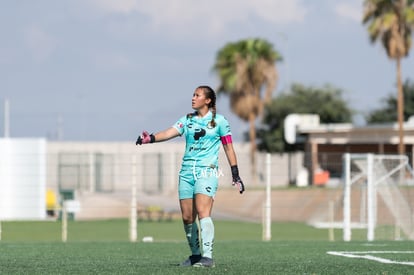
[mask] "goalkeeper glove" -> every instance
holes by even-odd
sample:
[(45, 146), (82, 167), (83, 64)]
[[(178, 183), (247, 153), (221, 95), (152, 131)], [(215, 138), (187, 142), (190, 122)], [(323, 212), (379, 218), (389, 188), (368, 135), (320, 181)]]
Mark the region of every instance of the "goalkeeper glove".
[(155, 142), (155, 136), (153, 134), (149, 134), (147, 131), (143, 131), (142, 135), (141, 135), (137, 138), (136, 145), (140, 145), (144, 144), (151, 143)]
[(243, 183), (239, 175), (238, 166), (236, 165), (235, 165), (231, 166), (232, 177), (233, 179), (232, 185), (238, 187), (238, 188), (241, 195), (245, 190), (244, 184)]

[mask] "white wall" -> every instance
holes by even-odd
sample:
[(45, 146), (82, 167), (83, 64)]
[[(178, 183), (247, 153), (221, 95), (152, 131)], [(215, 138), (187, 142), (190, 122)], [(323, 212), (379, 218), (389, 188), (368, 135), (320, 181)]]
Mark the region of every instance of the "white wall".
[[(72, 153), (82, 155), (86, 166), (90, 167), (90, 178), (82, 183), (82, 192), (94, 192), (94, 186), (96, 174), (94, 160), (96, 154), (102, 154), (110, 157), (113, 167), (106, 166), (105, 177), (113, 179), (114, 191), (129, 191), (131, 185), (132, 163), (132, 156), (136, 157), (137, 190), (156, 190), (159, 183), (163, 183), (163, 192), (175, 192), (183, 153), (185, 145), (183, 142), (169, 142), (135, 146), (134, 142), (48, 142), (48, 187), (58, 190), (59, 182), (59, 155)], [(273, 186), (288, 186), (290, 175), (294, 179), (303, 162), (303, 153), (296, 153), (289, 158), (288, 154), (272, 154), (272, 177), (271, 181)], [(257, 153), (257, 177), (253, 179), (250, 161), (250, 143), (235, 143), (234, 145), (238, 160), (238, 164), (241, 177), (249, 186), (265, 184), (265, 154)], [(231, 186), (231, 175), (229, 166), (223, 150), (221, 148), (219, 159), (219, 167), (223, 173), (219, 184), (224, 187)]]
[(0, 138), (0, 220), (42, 219), (46, 218), (46, 141), (43, 139), (22, 139)]

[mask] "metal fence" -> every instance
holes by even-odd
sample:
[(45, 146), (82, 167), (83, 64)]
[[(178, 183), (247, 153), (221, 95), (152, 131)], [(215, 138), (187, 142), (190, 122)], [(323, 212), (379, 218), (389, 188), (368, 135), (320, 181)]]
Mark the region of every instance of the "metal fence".
[[(7, 199), (0, 200), (0, 220), (14, 220), (12, 217), (2, 215), (9, 210), (19, 208), (22, 214), (34, 207), (20, 202), (37, 197), (36, 202), (41, 202), (39, 209), (47, 214), (37, 216), (43, 219), (57, 219), (61, 218), (63, 202), (68, 200), (78, 202), (76, 213), (69, 213), (69, 217), (78, 220), (89, 219), (130, 218), (132, 212), (138, 215), (138, 219), (150, 219), (154, 220), (180, 218), (177, 191), (178, 174), (185, 144), (167, 143), (137, 147), (128, 143), (86, 143), (48, 142), (44, 150), (38, 152), (19, 150), (20, 146), (2, 147), (0, 174), (0, 188), (3, 195), (8, 194)], [(271, 219), (275, 221), (314, 222), (318, 219), (341, 221), (342, 172), (343, 167), (342, 153), (320, 153), (317, 157), (320, 171), (309, 171), (311, 157), (303, 152), (280, 154), (257, 153), (255, 169), (252, 169), (248, 144), (235, 144), (240, 174), (248, 190), (241, 196), (231, 185), (231, 173), (224, 152), (220, 151), (219, 164), (220, 173), (219, 190), (216, 196), (213, 214), (218, 218), (245, 220), (261, 222), (263, 218), (265, 207), (271, 207)], [(320, 172), (328, 172), (328, 176), (322, 184), (310, 185)], [(271, 185), (271, 205), (265, 206), (267, 182)], [(414, 207), (413, 186), (407, 186), (410, 207)], [(54, 194), (54, 205), (49, 201), (51, 196), (46, 196), (46, 192)], [(23, 215), (15, 219), (34, 219)], [(14, 184), (17, 178), (19, 185)], [(34, 163), (26, 163), (31, 159)]]

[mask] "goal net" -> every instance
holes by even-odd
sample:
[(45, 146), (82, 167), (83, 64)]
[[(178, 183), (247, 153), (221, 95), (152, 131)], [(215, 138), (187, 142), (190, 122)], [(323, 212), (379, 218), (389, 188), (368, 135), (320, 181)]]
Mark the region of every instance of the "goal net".
[(344, 172), (343, 213), (343, 237), (344, 241), (350, 241), (352, 237), (352, 228), (366, 228), (367, 240), (371, 241), (382, 238), (401, 239), (414, 240), (414, 229), (413, 202), (414, 198), (413, 181), (414, 175), (407, 156), (397, 155), (355, 154), (346, 153), (343, 157)]

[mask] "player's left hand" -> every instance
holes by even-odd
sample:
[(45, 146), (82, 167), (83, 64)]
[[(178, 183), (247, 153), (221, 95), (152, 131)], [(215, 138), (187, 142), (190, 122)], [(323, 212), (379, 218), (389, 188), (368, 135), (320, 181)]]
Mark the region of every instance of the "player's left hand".
[(232, 167), (231, 165), (231, 170), (233, 182), (232, 183), (233, 186), (237, 186), (240, 193), (241, 195), (245, 190), (245, 188), (243, 183), (239, 175), (238, 167), (237, 165), (233, 165)]
[(235, 177), (233, 177), (233, 181), (232, 184), (233, 186), (237, 186), (240, 194), (242, 194), (245, 190), (245, 188), (243, 182), (239, 176)]

